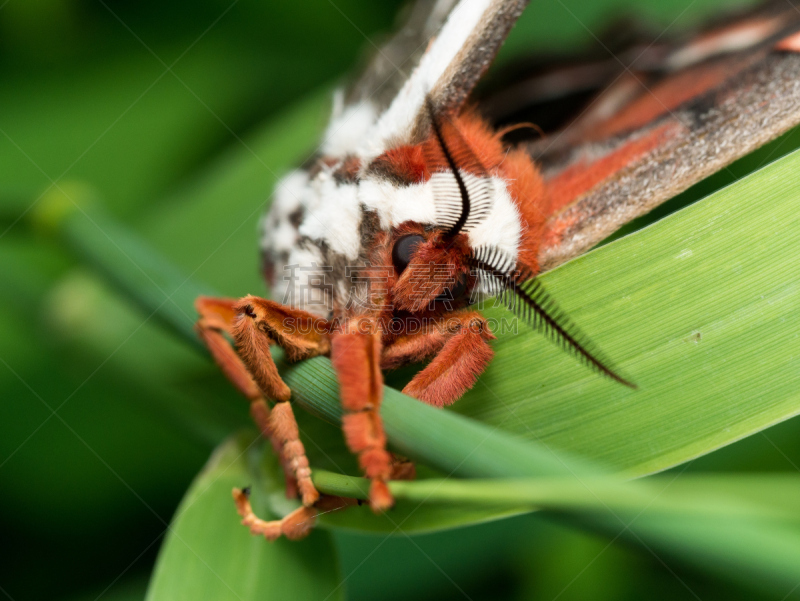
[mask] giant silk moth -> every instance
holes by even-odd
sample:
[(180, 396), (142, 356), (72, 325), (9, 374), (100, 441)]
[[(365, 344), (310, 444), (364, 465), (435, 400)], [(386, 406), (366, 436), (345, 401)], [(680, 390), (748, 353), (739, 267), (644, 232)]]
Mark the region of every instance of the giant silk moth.
[[(198, 299), (198, 332), (227, 376), (250, 401), (253, 418), (281, 456), (289, 495), (299, 495), (303, 506), (280, 520), (264, 521), (252, 514), (246, 489), (233, 491), (239, 512), (254, 534), (299, 538), (309, 531), (320, 504), (291, 407), (291, 392), (277, 372), (269, 345), (280, 345), (293, 362), (320, 355), (330, 356), (340, 382), (344, 438), (371, 482), (370, 505), (379, 512), (394, 503), (386, 483), (410, 470), (388, 452), (380, 416), (383, 370), (427, 361), (403, 392), (439, 408), (457, 401), (492, 360), (492, 332), (473, 304), (479, 298), (497, 298), (530, 325), (546, 333), (598, 373), (630, 387), (634, 385), (582, 334), (537, 281), (537, 275), (591, 248), (625, 224), (800, 122), (800, 13), (784, 2), (769, 4), (752, 13), (709, 26), (686, 44), (652, 42), (633, 62), (607, 60), (537, 70), (477, 98), (472, 92), (527, 3), (523, 0), (418, 1), (402, 30), (378, 52), (359, 78), (335, 97), (333, 115), (315, 159), (285, 176), (264, 219), (261, 242), (266, 276), (274, 298)], [(510, 139), (514, 115), (541, 115), (541, 106), (588, 92), (593, 97), (575, 117), (545, 139)]]

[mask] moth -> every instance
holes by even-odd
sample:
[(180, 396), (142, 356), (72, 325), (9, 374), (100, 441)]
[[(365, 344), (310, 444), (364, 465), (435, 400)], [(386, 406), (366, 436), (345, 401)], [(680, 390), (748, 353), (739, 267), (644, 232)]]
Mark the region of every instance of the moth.
[[(470, 388), (492, 360), (492, 332), (473, 302), (495, 296), (526, 322), (547, 334), (597, 372), (624, 385), (633, 386), (556, 306), (535, 276), (586, 251), (625, 224), (800, 122), (800, 10), (781, 0), (706, 27), (681, 44), (649, 39), (602, 58), (524, 70), (480, 96), (473, 91), (526, 4), (526, 0), (419, 0), (402, 29), (378, 53), (348, 91), (339, 93), (317, 157), (281, 180), (262, 228), (263, 271), (274, 295), (272, 300), (250, 296), (240, 299), (199, 297), (197, 331), (224, 373), (249, 400), (253, 419), (281, 457), (289, 496), (299, 496), (303, 506), (280, 520), (264, 521), (252, 512), (248, 490), (233, 490), (237, 509), (251, 531), (269, 538), (306, 536), (321, 505), (291, 406), (291, 393), (276, 369), (269, 346), (281, 346), (290, 361), (329, 355), (340, 382), (344, 439), (371, 483), (368, 501), (380, 512), (394, 504), (387, 481), (411, 475), (410, 465), (388, 452), (380, 414), (384, 370), (411, 363), (428, 362), (402, 390), (407, 394), (439, 408), (451, 404)], [(564, 106), (578, 108), (558, 118), (544, 137), (518, 136), (527, 126), (513, 121), (523, 117), (548, 123)]]

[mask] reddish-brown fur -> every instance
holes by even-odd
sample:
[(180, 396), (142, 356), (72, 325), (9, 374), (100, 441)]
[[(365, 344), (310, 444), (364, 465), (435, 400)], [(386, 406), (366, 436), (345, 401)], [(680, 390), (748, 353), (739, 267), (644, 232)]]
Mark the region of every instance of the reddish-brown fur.
[[(451, 404), (473, 386), (478, 377), (485, 369), (493, 357), (493, 351), (487, 342), (496, 338), (489, 330), (485, 320), (476, 312), (466, 312), (452, 316), (458, 319), (458, 325), (449, 331), (449, 337), (429, 365), (419, 372), (402, 391), (407, 394), (434, 406), (441, 407)], [(427, 344), (426, 339), (430, 334), (418, 336), (418, 344), (424, 348)], [(434, 344), (438, 344), (440, 334), (433, 333)], [(414, 356), (418, 351), (409, 345), (410, 356)]]
[(361, 167), (361, 160), (355, 156), (349, 156), (339, 164), (333, 176), (342, 180), (351, 182), (356, 181)]
[[(254, 423), (258, 426), (261, 433), (264, 438), (270, 440), (272, 448), (280, 459), (286, 484), (286, 497), (293, 498), (297, 496), (299, 492), (298, 482), (291, 463), (287, 458), (282, 441), (275, 433), (274, 427), (271, 416), (271, 412), (264, 398), (259, 396), (259, 398), (251, 402), (250, 409), (250, 413)], [(313, 497), (313, 494), (308, 496), (309, 500)]]
[(257, 326), (254, 319), (243, 314), (235, 321), (231, 332), (238, 348), (241, 359), (257, 384), (266, 397), (280, 401), (288, 401), (292, 393), (279, 376), (270, 352), (270, 339)]
[(279, 402), (274, 407), (271, 415), (270, 426), (274, 436), (282, 445), (282, 457), (295, 476), (302, 501), (305, 506), (310, 506), (318, 499), (319, 495), (311, 481), (311, 472), (303, 444), (299, 438), (299, 431), (290, 402)]
[(234, 337), (240, 332), (242, 336), (246, 336), (247, 324), (257, 325), (263, 339), (272, 340), (285, 350), (290, 361), (296, 361), (315, 355), (328, 353), (330, 343), (326, 334), (328, 327), (324, 320), (304, 311), (287, 307), (275, 302), (250, 295), (240, 300), (234, 307), (237, 314), (254, 313), (253, 319), (239, 319), (235, 326)]
[(410, 183), (426, 181), (430, 178), (430, 172), (423, 153), (422, 145), (402, 145), (389, 150), (375, 159), (371, 165), (376, 171), (390, 174), (402, 181)]
[(257, 517), (252, 510), (248, 492), (238, 489), (233, 489), (233, 496), (237, 510), (242, 519), (241, 523), (249, 528), (253, 535), (261, 535), (273, 542), (282, 535), (291, 540), (301, 539), (308, 535), (314, 524), (318, 510), (313, 507), (302, 506), (280, 520), (266, 521)]
[(449, 332), (442, 328), (429, 328), (425, 335), (415, 334), (402, 334), (391, 339), (391, 343), (385, 347), (381, 357), (381, 369), (394, 369), (410, 363), (420, 363), (430, 358), (440, 351), (447, 341)]
[(197, 331), (210, 350), (212, 356), (232, 383), (249, 399), (251, 416), (265, 438), (269, 439), (276, 452), (281, 459), (286, 482), (286, 495), (292, 497), (297, 496), (298, 488), (305, 505), (312, 505), (319, 497), (310, 480), (310, 471), (302, 444), (292, 444), (293, 440), (299, 442), (298, 435), (290, 436), (296, 429), (290, 405), (286, 404), (289, 409), (288, 414), (282, 413), (276, 406), (276, 415), (272, 414), (259, 388), (242, 360), (233, 350), (223, 333), (232, 334), (237, 318), (236, 308), (238, 301), (231, 299), (219, 299), (204, 297), (199, 297), (195, 303), (200, 317), (197, 323)]
[(206, 345), (215, 361), (229, 380), (251, 401), (261, 399), (261, 392), (251, 376), (243, 366), (240, 357), (235, 353), (221, 332), (231, 332), (236, 314), (233, 308), (237, 301), (230, 299), (216, 299), (201, 297), (196, 300), (196, 308), (201, 317), (197, 323), (196, 329), (201, 339)]
[(360, 322), (344, 325), (344, 332), (333, 335), (331, 358), (339, 379), (341, 401), (346, 413), (343, 419), (343, 429), (346, 441), (351, 451), (358, 454), (360, 466), (371, 480), (370, 501), (374, 510), (382, 510), (392, 506), (393, 500), (386, 484), (391, 475), (391, 457), (385, 448), (386, 440), (379, 413), (383, 390), (383, 383), (380, 367), (381, 337), (371, 323)]
[[(503, 162), (506, 154), (506, 150), (499, 134), (492, 129), (478, 114), (472, 111), (466, 111), (456, 118), (453, 123), (463, 140), (484, 168), (491, 172)], [(445, 139), (449, 146), (455, 144), (447, 135), (447, 129), (444, 129)], [(470, 165), (459, 165), (459, 167), (469, 170)], [(434, 143), (432, 138), (426, 143), (430, 144)]]

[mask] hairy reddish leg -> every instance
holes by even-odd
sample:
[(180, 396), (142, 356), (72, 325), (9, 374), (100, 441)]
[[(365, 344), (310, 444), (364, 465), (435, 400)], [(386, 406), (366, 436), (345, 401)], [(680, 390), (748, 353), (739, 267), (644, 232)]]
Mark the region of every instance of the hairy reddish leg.
[(286, 493), (289, 498), (298, 496), (297, 481), (288, 461), (284, 459), (282, 442), (274, 435), (270, 424), (271, 412), (260, 390), (225, 336), (223, 332), (231, 333), (236, 316), (234, 307), (238, 301), (232, 299), (200, 297), (196, 300), (195, 305), (200, 317), (196, 325), (196, 329), (201, 339), (208, 348), (213, 358), (226, 376), (234, 385), (250, 402), (250, 414), (264, 437), (270, 441), (276, 453), (281, 459), (286, 482)]
[[(290, 360), (329, 352), (329, 344), (325, 331), (325, 323), (305, 312), (292, 310), (256, 297), (247, 297), (241, 300), (201, 297), (195, 302), (200, 318), (197, 324), (197, 331), (217, 363), (228, 378), (251, 402), (251, 415), (264, 436), (269, 439), (281, 459), (287, 483), (287, 496), (295, 496), (299, 493), (305, 508), (309, 508), (320, 498), (311, 481), (311, 473), (292, 410), (289, 403), (290, 391), (278, 374), (269, 350), (270, 334), (274, 334), (274, 340), (285, 349)], [(266, 522), (255, 517), (249, 509), (249, 503), (241, 491), (234, 491), (238, 509), (245, 524), (270, 538), (289, 529), (292, 537), (303, 536), (313, 523), (315, 511), (310, 509), (305, 513), (294, 512), (282, 520)], [(232, 334), (242, 356), (234, 351), (222, 332)], [(265, 400), (264, 394), (278, 401), (271, 412)], [(305, 523), (302, 532), (290, 524)]]
[(300, 539), (308, 535), (313, 526), (318, 512), (316, 508), (307, 506), (302, 506), (279, 520), (266, 521), (256, 516), (252, 510), (249, 498), (250, 489), (233, 489), (233, 496), (237, 510), (242, 519), (242, 524), (248, 527), (253, 535), (262, 535), (272, 542), (283, 535), (292, 540)]
[(419, 363), (432, 357), (440, 351), (447, 341), (451, 333), (447, 331), (445, 326), (437, 326), (416, 334), (403, 334), (393, 339), (383, 348), (381, 356), (381, 368), (385, 370), (394, 369), (410, 363)]
[(358, 456), (360, 465), (371, 482), (370, 491), (370, 504), (374, 511), (386, 510), (394, 503), (386, 483), (392, 475), (391, 457), (386, 448), (386, 439), (379, 412), (382, 396), (383, 380), (380, 368), (380, 356), (381, 344), (380, 335), (366, 322), (350, 322), (343, 332), (333, 335), (331, 358), (339, 379), (341, 398), (345, 414), (342, 419), (343, 430), (348, 447)]
[(309, 507), (320, 497), (311, 480), (311, 473), (303, 444), (300, 440), (298, 428), (289, 400), (291, 392), (279, 375), (270, 351), (270, 342), (274, 341), (285, 350), (288, 358), (293, 361), (328, 353), (330, 348), (326, 322), (304, 311), (288, 308), (274, 302), (249, 295), (236, 303), (233, 308), (237, 316), (231, 331), (242, 361), (260, 389), (268, 396), (277, 400), (270, 417), (270, 430), (282, 447), (282, 456), (295, 475), (303, 504)]
[(428, 331), (412, 336), (398, 338), (399, 348), (393, 349), (391, 345), (384, 354), (383, 363), (387, 366), (402, 364), (405, 360), (416, 361), (436, 353), (434, 359), (407, 384), (402, 392), (435, 406), (440, 407), (451, 404), (472, 387), (493, 357), (493, 351), (487, 342), (495, 338), (482, 316), (475, 312), (465, 312), (444, 318)]
[(361, 504), (357, 499), (326, 495), (322, 497), (313, 507), (302, 507), (292, 512), (280, 520), (267, 521), (257, 517), (253, 511), (249, 499), (250, 489), (233, 489), (233, 496), (237, 510), (242, 519), (241, 523), (249, 528), (252, 534), (261, 535), (273, 542), (282, 534), (291, 540), (300, 539), (308, 535), (318, 515), (344, 509)]
[(195, 327), (198, 334), (209, 350), (213, 358), (226, 376), (242, 394), (250, 400), (261, 398), (262, 394), (240, 359), (222, 332), (231, 333), (236, 317), (235, 305), (237, 301), (233, 299), (205, 297), (196, 298), (195, 307), (200, 316)]
[(287, 462), (289, 468), (296, 478), (301, 500), (305, 506), (313, 505), (320, 496), (311, 480), (311, 471), (304, 447), (299, 437), (299, 429), (289, 402), (278, 402), (273, 409), (270, 424), (274, 436), (280, 442), (283, 452), (282, 459)]

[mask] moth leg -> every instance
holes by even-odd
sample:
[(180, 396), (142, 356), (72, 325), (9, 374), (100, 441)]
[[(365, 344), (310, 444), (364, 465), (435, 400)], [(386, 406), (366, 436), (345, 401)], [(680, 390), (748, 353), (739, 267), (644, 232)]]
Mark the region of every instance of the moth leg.
[(418, 363), (431, 358), (441, 351), (448, 339), (450, 334), (445, 327), (437, 323), (436, 327), (431, 328), (427, 331), (413, 334), (403, 334), (393, 339), (382, 349), (381, 360), (381, 369), (386, 370), (394, 369), (410, 363)]
[[(293, 497), (298, 495), (298, 487), (304, 505), (312, 505), (319, 495), (310, 480), (310, 471), (303, 447), (296, 434), (297, 428), (290, 406), (286, 403), (278, 403), (271, 412), (263, 394), (248, 368), (222, 333), (227, 333), (235, 337), (234, 331), (241, 325), (239, 300), (201, 297), (195, 302), (200, 318), (197, 324), (197, 330), (216, 362), (234, 386), (250, 400), (251, 415), (265, 438), (269, 439), (281, 460), (287, 484), (287, 496)], [(260, 371), (268, 371), (272, 367), (279, 383), (285, 386), (278, 376), (272, 358), (268, 355), (269, 364)], [(273, 392), (280, 386), (274, 385), (267, 389)]]
[(284, 459), (282, 444), (270, 426), (271, 414), (268, 404), (247, 369), (223, 333), (231, 334), (236, 315), (234, 308), (237, 301), (233, 299), (204, 297), (199, 297), (195, 302), (195, 306), (200, 316), (196, 324), (196, 331), (208, 349), (214, 360), (226, 376), (233, 384), (250, 402), (250, 414), (264, 438), (269, 440), (281, 461), (286, 483), (286, 496), (294, 499), (298, 494), (297, 481), (289, 462)]
[(195, 324), (195, 328), (199, 336), (224, 374), (245, 397), (252, 401), (263, 397), (260, 391), (242, 362), (231, 346), (223, 333), (231, 333), (236, 316), (234, 308), (237, 301), (233, 299), (207, 297), (201, 296), (196, 299), (195, 307), (200, 317)]
[(386, 448), (386, 439), (379, 411), (382, 398), (383, 380), (380, 368), (381, 339), (379, 334), (374, 332), (366, 321), (348, 324), (344, 331), (333, 336), (331, 358), (339, 379), (342, 404), (345, 411), (342, 421), (344, 436), (349, 449), (358, 456), (360, 466), (371, 481), (369, 497), (371, 507), (376, 511), (388, 509), (394, 502), (386, 483), (392, 475), (391, 457)]
[(439, 344), (443, 336), (446, 340), (432, 361), (411, 380), (403, 389), (404, 393), (435, 406), (440, 407), (452, 404), (473, 386), (478, 377), (490, 362), (494, 354), (488, 342), (495, 338), (483, 317), (474, 311), (461, 314), (457, 314), (440, 321), (436, 330), (419, 335), (427, 337), (432, 348)]
[(301, 310), (289, 308), (271, 301), (248, 295), (232, 306), (236, 316), (231, 331), (241, 358), (256, 384), (265, 395), (276, 400), (270, 416), (269, 425), (270, 432), (280, 443), (283, 459), (287, 462), (296, 478), (303, 506), (311, 506), (318, 500), (319, 494), (311, 480), (311, 472), (303, 444), (299, 438), (299, 430), (289, 401), (291, 392), (278, 373), (270, 351), (270, 343), (274, 342), (284, 349), (289, 360), (294, 361), (326, 354), (331, 350), (327, 322)]
[(237, 511), (242, 518), (241, 523), (249, 528), (252, 535), (261, 535), (273, 542), (282, 535), (291, 540), (298, 540), (308, 535), (314, 524), (318, 511), (315, 507), (307, 506), (302, 506), (279, 520), (266, 521), (256, 516), (252, 509), (249, 498), (250, 492), (248, 488), (242, 489), (235, 488), (232, 493), (236, 505)]

